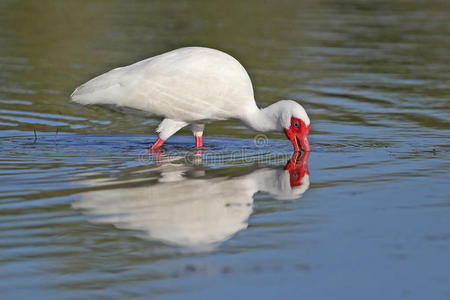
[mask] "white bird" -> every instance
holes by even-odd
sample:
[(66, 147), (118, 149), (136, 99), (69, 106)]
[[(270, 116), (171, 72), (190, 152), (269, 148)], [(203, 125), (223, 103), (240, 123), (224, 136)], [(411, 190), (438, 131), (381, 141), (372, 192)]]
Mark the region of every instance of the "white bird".
[(310, 126), (310, 120), (304, 108), (293, 100), (282, 100), (260, 110), (255, 102), (252, 84), (248, 74), (242, 65), (233, 57), (221, 51), (209, 48), (197, 47), (188, 47), (178, 49), (140, 61), (131, 65), (114, 69), (90, 80), (76, 89), (71, 95), (71, 100), (84, 105), (95, 104), (115, 106), (120, 109), (132, 109), (164, 118), (157, 129), (159, 137), (150, 149), (155, 151), (171, 136), (183, 127), (190, 125), (196, 140), (196, 147), (202, 147), (203, 143), (202, 137), (205, 124), (216, 120), (237, 119), (256, 131), (266, 132), (270, 131), (284, 132), (293, 145), (295, 151), (310, 151), (308, 137)]

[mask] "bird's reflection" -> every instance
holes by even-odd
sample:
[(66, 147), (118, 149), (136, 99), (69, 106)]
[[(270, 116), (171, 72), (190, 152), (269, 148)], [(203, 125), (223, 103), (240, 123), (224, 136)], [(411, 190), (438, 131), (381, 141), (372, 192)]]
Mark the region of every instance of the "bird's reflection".
[[(295, 153), (284, 168), (261, 168), (237, 177), (219, 177), (209, 178), (204, 176), (204, 171), (185, 165), (180, 165), (175, 168), (163, 165), (158, 167), (162, 171), (157, 183), (144, 186), (110, 189), (93, 191), (82, 194), (82, 198), (72, 205), (77, 209), (81, 209), (85, 214), (101, 217), (93, 218), (94, 222), (110, 223), (121, 229), (138, 230), (139, 236), (146, 239), (157, 240), (169, 244), (201, 250), (207, 250), (228, 239), (237, 232), (247, 227), (247, 220), (252, 212), (253, 200), (253, 195), (258, 192), (268, 193), (277, 199), (298, 199), (309, 187), (309, 175), (307, 163), (309, 153), (300, 154)], [(88, 185), (95, 186), (94, 182), (87, 182)], [(190, 171), (189, 178), (184, 175)]]

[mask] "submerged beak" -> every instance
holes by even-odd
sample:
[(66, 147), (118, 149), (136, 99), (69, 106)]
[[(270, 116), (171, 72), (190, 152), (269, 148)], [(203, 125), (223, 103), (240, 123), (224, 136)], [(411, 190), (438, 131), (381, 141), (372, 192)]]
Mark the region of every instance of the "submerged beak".
[(307, 152), (311, 151), (308, 138), (309, 133), (310, 125), (301, 128), (300, 131), (295, 131), (291, 128), (287, 129), (285, 129), (285, 133), (288, 139), (292, 142), (294, 149), (295, 152), (298, 152), (302, 150)]
[(302, 134), (297, 138), (300, 140), (300, 144), (301, 144), (303, 150), (307, 152), (310, 152), (311, 150), (309, 143), (308, 137), (309, 133), (309, 130), (310, 126), (308, 126)]
[(297, 136), (293, 131), (289, 129), (285, 129), (285, 132), (288, 139), (292, 142), (294, 149), (295, 152), (297, 152), (301, 151), (301, 144), (297, 137)]

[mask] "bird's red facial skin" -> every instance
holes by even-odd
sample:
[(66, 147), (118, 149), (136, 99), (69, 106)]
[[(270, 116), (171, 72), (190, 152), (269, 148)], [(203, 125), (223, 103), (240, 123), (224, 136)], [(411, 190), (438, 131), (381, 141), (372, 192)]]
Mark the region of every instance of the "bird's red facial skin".
[(311, 151), (308, 139), (310, 127), (311, 125), (310, 123), (307, 127), (302, 120), (292, 117), (291, 118), (290, 127), (284, 130), (287, 137), (292, 143), (294, 147), (295, 152), (303, 150), (308, 152)]

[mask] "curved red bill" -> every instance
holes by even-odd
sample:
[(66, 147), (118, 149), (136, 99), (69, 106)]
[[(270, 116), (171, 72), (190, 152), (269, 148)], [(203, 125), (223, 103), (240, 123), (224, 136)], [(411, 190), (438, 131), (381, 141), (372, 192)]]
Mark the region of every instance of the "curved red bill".
[(309, 125), (306, 132), (307, 133), (305, 133), (299, 137), (297, 137), (297, 140), (299, 140), (301, 145), (302, 149), (307, 152), (310, 152), (311, 150), (309, 143), (308, 137), (309, 133)]
[(292, 142), (294, 149), (295, 152), (300, 151), (302, 150), (307, 152), (311, 151), (311, 150), (308, 138), (309, 134), (310, 125), (306, 126), (303, 122), (293, 118), (292, 124), (289, 128), (284, 130), (286, 135), (288, 139)]

